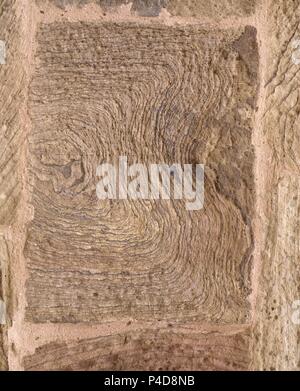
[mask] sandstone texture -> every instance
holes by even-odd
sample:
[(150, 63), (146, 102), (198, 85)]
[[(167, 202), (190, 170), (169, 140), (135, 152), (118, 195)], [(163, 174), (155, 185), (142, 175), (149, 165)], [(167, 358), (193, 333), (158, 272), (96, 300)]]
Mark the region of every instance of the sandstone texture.
[[(116, 12), (122, 6), (129, 6), (132, 13), (145, 17), (154, 17), (159, 15), (164, 10), (174, 16), (191, 17), (211, 17), (215, 18), (237, 16), (248, 16), (254, 13), (255, 7), (259, 0), (174, 0), (48, 0), (61, 9), (65, 9), (69, 6), (83, 7), (87, 4), (94, 3), (98, 4), (105, 12)], [(41, 7), (44, 1), (36, 0)]]
[(0, 371), (7, 370), (8, 366), (7, 357), (7, 329), (6, 325), (7, 321), (6, 307), (5, 303), (7, 302), (7, 288), (6, 283), (8, 280), (8, 263), (9, 261), (7, 244), (3, 236), (3, 234), (0, 230)]
[[(299, 148), (300, 0), (212, 0), (206, 1), (178, 0), (0, 0), (0, 48), (5, 47), (6, 56), (0, 60), (0, 307), (6, 318), (0, 326), (0, 370), (66, 370), (71, 371), (124, 370), (234, 370), (300, 370), (300, 312), (299, 215), (300, 211)], [(100, 200), (97, 196), (97, 167), (102, 163), (118, 164), (121, 156), (126, 156), (128, 164), (204, 164), (204, 208), (187, 211), (185, 199), (128, 199)]]
[[(28, 268), (26, 319), (35, 322), (83, 322), (120, 319), (126, 316), (143, 319), (197, 319), (221, 323), (247, 323), (249, 319), (249, 302), (253, 241), (252, 222), (254, 203), (253, 166), (254, 155), (251, 143), (252, 125), (257, 83), (257, 66), (250, 57), (257, 58), (256, 35), (254, 28), (235, 31), (208, 31), (197, 28), (141, 27), (134, 24), (63, 24), (55, 23), (50, 25), (42, 25), (37, 34), (38, 47), (36, 53), (39, 68), (34, 72), (29, 94), (32, 129), (30, 137), (30, 171), (33, 177), (32, 200), (34, 219), (29, 225), (25, 249)], [(191, 162), (206, 164), (206, 205), (204, 209), (190, 213), (181, 201), (119, 201), (98, 201), (96, 194), (95, 168), (102, 161), (116, 162), (119, 156), (128, 156), (128, 162), (149, 164), (162, 161), (168, 164)], [(245, 47), (249, 43), (248, 53)]]
[(5, 42), (6, 52), (5, 64), (0, 66), (0, 116), (1, 120), (0, 127), (0, 136), (1, 140), (0, 147), (0, 226), (11, 224), (14, 220), (21, 192), (21, 183), (18, 177), (18, 171), (17, 167), (20, 160), (20, 147), (22, 144), (21, 113), (21, 103), (24, 98), (24, 86), (23, 82), (24, 72), (20, 58), (21, 49), (20, 22), (17, 12), (17, 2), (14, 0), (2, 0), (0, 4), (0, 40)]
[(210, 1), (202, 0), (189, 0), (185, 1), (179, 0), (169, 0), (167, 3), (167, 9), (172, 15), (188, 17), (200, 17), (207, 16), (215, 18), (223, 17), (238, 16), (248, 16), (252, 14), (255, 10), (256, 0), (235, 0), (231, 1), (225, 0), (208, 0)]
[(8, 370), (8, 361), (7, 350), (8, 346), (7, 337), (7, 319), (6, 308), (8, 308), (8, 298), (10, 294), (8, 291), (9, 283), (9, 261), (7, 243), (5, 237), (8, 229), (16, 219), (17, 210), (21, 196), (22, 186), (19, 174), (20, 161), (22, 146), (24, 140), (21, 122), (22, 103), (26, 92), (24, 88), (24, 68), (21, 59), (22, 40), (20, 35), (21, 31), (20, 13), (18, 7), (18, 2), (14, 0), (2, 0), (0, 3), (0, 38), (1, 42), (0, 81), (0, 201), (0, 370)]
[(71, 344), (63, 343), (52, 343), (37, 349), (35, 354), (25, 358), (25, 369), (30, 370), (117, 370), (121, 371), (128, 370), (152, 370), (158, 371), (215, 370), (246, 370), (249, 365), (249, 333), (245, 332), (240, 334), (223, 336), (217, 333), (203, 334), (194, 331), (184, 332), (163, 329), (155, 332), (149, 330), (139, 331), (83, 340)]
[(299, 22), (300, 12), (300, 2), (280, 0), (270, 4), (268, 15), (269, 22), (265, 27), (270, 43), (266, 52), (266, 98), (263, 114), (262, 126), (268, 148), (268, 179), (266, 185), (267, 196), (263, 211), (266, 238), (264, 247), (261, 257), (261, 277), (259, 283), (259, 289), (257, 313), (257, 327), (255, 331), (255, 340), (254, 361), (257, 368), (263, 370), (300, 370), (300, 327), (292, 320), (296, 313), (293, 303), (299, 300), (300, 292), (299, 234), (300, 188), (299, 171), (300, 157), (299, 152), (300, 110), (299, 101), (300, 97), (299, 90), (300, 81), (298, 56), (300, 44), (299, 40), (300, 34)]

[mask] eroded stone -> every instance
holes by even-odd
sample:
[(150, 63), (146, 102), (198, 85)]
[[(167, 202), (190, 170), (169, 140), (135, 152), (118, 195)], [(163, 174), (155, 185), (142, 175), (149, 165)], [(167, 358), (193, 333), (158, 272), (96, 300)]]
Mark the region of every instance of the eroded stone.
[[(167, 10), (172, 16), (195, 17), (207, 17), (218, 18), (234, 16), (248, 16), (254, 13), (257, 0), (210, 0), (155, 0), (47, 0), (61, 8), (64, 8), (69, 5), (76, 6), (80, 6), (94, 2), (98, 4), (106, 11), (115, 11), (119, 6), (131, 4), (131, 9), (133, 13), (136, 13), (141, 16), (158, 16), (163, 9)], [(42, 4), (42, 0), (36, 0)]]
[(18, 164), (24, 133), (23, 135), (21, 123), (21, 104), (24, 100), (24, 70), (21, 56), (20, 21), (17, 17), (16, 12), (16, 1), (5, 0), (0, 3), (0, 40), (4, 42), (6, 55), (5, 58), (5, 64), (0, 64), (0, 119), (1, 117), (0, 127), (0, 225), (9, 225), (13, 222), (16, 212), (20, 197), (21, 189), (21, 182), (18, 175)]
[(285, 0), (267, 1), (268, 23), (265, 27), (266, 78), (264, 82), (266, 99), (262, 120), (262, 144), (266, 148), (259, 153), (266, 156), (266, 171), (263, 192), (264, 196), (261, 211), (261, 219), (264, 223), (263, 233), (265, 233), (261, 257), (261, 272), (259, 278), (258, 303), (256, 308), (257, 320), (253, 338), (253, 344), (254, 368), (258, 370), (300, 370), (299, 354), (300, 344), (299, 324), (293, 322), (293, 318), (297, 309), (293, 304), (300, 299), (300, 278), (298, 238), (299, 234), (300, 186), (299, 174), (300, 158), (300, 120), (299, 111), (300, 91), (300, 80), (299, 65), (295, 59), (294, 53), (298, 50), (297, 42), (300, 36), (299, 20), (300, 16), (300, 1)]
[[(38, 46), (36, 55), (39, 65), (34, 72), (30, 94), (30, 113), (33, 127), (30, 139), (30, 170), (34, 182), (32, 201), (34, 219), (29, 226), (25, 251), (28, 269), (26, 319), (35, 322), (86, 322), (133, 317), (137, 319), (192, 319), (223, 323), (243, 323), (249, 321), (253, 240), (252, 221), (254, 206), (253, 164), (254, 156), (251, 140), (257, 85), (257, 65), (245, 60), (244, 47), (240, 44), (243, 34), (249, 34), (249, 30), (210, 31), (196, 27), (138, 26), (134, 24), (54, 23), (40, 25), (37, 37)], [(206, 167), (205, 208), (191, 213), (186, 210), (184, 202), (154, 201), (98, 201), (96, 194), (96, 167), (101, 161), (116, 162), (121, 155), (127, 156), (129, 163), (204, 163)], [(249, 47), (257, 58), (255, 31), (251, 30), (253, 37)]]
[(221, 335), (217, 333), (212, 333), (207, 335), (196, 332), (184, 332), (170, 329), (170, 330), (153, 331), (148, 330), (114, 334), (107, 336), (67, 343), (52, 343), (38, 348), (33, 355), (26, 357), (24, 361), (26, 370), (108, 370), (146, 370), (154, 371), (163, 370), (167, 371), (202, 370), (246, 370), (249, 366), (249, 332), (231, 335)]
[(207, 16), (215, 18), (234, 16), (248, 16), (252, 14), (255, 10), (256, 0), (206, 0), (168, 0), (167, 9), (171, 14), (175, 16), (196, 17)]
[(8, 366), (7, 357), (7, 323), (6, 304), (7, 292), (5, 292), (7, 285), (8, 274), (7, 276), (8, 268), (8, 251), (6, 242), (1, 231), (0, 232), (0, 371), (7, 370)]

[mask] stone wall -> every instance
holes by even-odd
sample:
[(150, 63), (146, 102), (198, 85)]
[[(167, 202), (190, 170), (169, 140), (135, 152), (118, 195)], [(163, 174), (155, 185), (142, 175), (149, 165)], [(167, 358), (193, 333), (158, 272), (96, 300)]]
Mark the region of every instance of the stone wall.
[[(299, 135), (300, 1), (286, 0), (180, 0), (0, 0), (0, 41), (4, 42), (6, 55), (0, 70), (0, 298), (4, 314), (0, 332), (0, 369), (8, 370), (299, 370), (300, 321), (297, 317), (297, 302), (300, 298), (299, 235), (300, 192), (299, 171)], [(119, 156), (127, 156), (128, 163), (205, 164), (205, 201), (202, 210), (188, 211), (183, 200), (126, 199), (100, 201), (97, 197), (97, 166), (102, 162), (117, 163)]]

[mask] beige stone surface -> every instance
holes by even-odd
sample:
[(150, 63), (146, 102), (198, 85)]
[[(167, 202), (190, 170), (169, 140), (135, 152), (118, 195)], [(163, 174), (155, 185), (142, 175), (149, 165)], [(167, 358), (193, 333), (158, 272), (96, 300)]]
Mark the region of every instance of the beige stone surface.
[(207, 16), (215, 18), (234, 16), (249, 16), (254, 12), (257, 1), (253, 0), (188, 0), (169, 0), (167, 4), (167, 9), (172, 15), (177, 16), (200, 17)]
[(159, 331), (144, 330), (120, 334), (114, 334), (92, 339), (83, 339), (75, 343), (54, 343), (38, 348), (33, 355), (25, 357), (24, 362), (26, 370), (121, 370), (149, 370), (156, 371), (163, 370), (167, 371), (182, 370), (221, 370), (246, 370), (249, 365), (249, 335), (248, 331), (239, 334), (227, 335), (212, 333), (206, 335), (195, 332), (184, 332), (171, 329), (167, 330), (163, 329)]
[[(0, 325), (0, 370), (300, 370), (300, 298), (299, 231), (300, 195), (299, 164), (300, 0), (131, 0), (0, 0), (0, 41), (6, 43), (6, 64), (0, 64), (0, 300), (6, 304), (6, 325)], [(115, 164), (120, 155), (128, 155), (128, 163), (203, 163), (205, 167), (205, 203), (203, 210), (188, 212), (183, 201), (99, 201), (96, 195), (96, 166), (105, 160)]]
[(6, 371), (8, 368), (7, 357), (7, 353), (4, 340), (6, 331), (5, 330), (4, 326), (0, 325), (0, 371)]
[(8, 266), (9, 260), (8, 249), (6, 241), (4, 238), (3, 234), (0, 229), (0, 371), (8, 369), (7, 354), (7, 323), (7, 315), (6, 310), (8, 298), (8, 285), (7, 287), (8, 279)]
[[(8, 271), (8, 255), (7, 244), (4, 237), (5, 232), (9, 225), (13, 224), (19, 202), (22, 187), (18, 173), (18, 164), (22, 142), (21, 113), (21, 103), (24, 98), (23, 83), (24, 72), (20, 58), (21, 47), (20, 28), (20, 22), (19, 15), (17, 11), (17, 1), (13, 0), (2, 0), (0, 3), (0, 38), (2, 50), (1, 52), (0, 73), (0, 323), (4, 323), (5, 319), (2, 313), (5, 309), (7, 302), (9, 280)], [(0, 324), (0, 366), (0, 370), (6, 370), (8, 366), (7, 357), (7, 328), (5, 324)]]
[(16, 13), (16, 0), (3, 0), (0, 4), (0, 40), (4, 42), (6, 47), (6, 64), (0, 65), (0, 137), (1, 141), (0, 146), (0, 226), (11, 224), (15, 215), (20, 196), (21, 188), (21, 184), (18, 175), (17, 165), (19, 158), (20, 145), (22, 145), (22, 131), (20, 123), (20, 109), (21, 103), (24, 98), (23, 82), (24, 74), (22, 64), (20, 60), (20, 55), (21, 39), (19, 34), (20, 30), (20, 22)]
[[(90, 322), (122, 319), (128, 317), (138, 319), (193, 319), (221, 323), (247, 323), (250, 319), (251, 272), (253, 245), (252, 221), (254, 205), (253, 164), (254, 157), (251, 139), (257, 87), (257, 51), (255, 29), (248, 27), (240, 30), (210, 31), (195, 27), (140, 27), (134, 24), (94, 23), (55, 23), (41, 25), (37, 35), (38, 46), (36, 54), (37, 67), (30, 88), (30, 114), (32, 121), (29, 164), (32, 175), (32, 205), (35, 217), (29, 225), (25, 250), (28, 268), (26, 320), (37, 322)], [(189, 162), (206, 164), (206, 197), (204, 209), (192, 212), (186, 210), (185, 201), (98, 201), (96, 194), (96, 167), (101, 161), (116, 163), (119, 156), (128, 156), (128, 163), (136, 162), (150, 164), (159, 161), (168, 164)]]
[[(113, 12), (117, 11), (121, 5), (129, 5), (132, 12), (144, 17), (151, 17), (158, 16), (161, 11), (168, 11), (172, 16), (195, 17), (204, 17), (223, 18), (233, 16), (248, 16), (252, 15), (259, 0), (176, 0), (48, 0), (64, 10), (69, 5), (82, 7), (93, 2), (100, 5), (104, 11)], [(36, 0), (41, 7), (45, 0)]]
[[(168, 0), (108, 0), (47, 0), (47, 1), (64, 10), (69, 6), (75, 6), (81, 8), (88, 4), (94, 3), (100, 6), (104, 12), (109, 12), (114, 13), (120, 10), (120, 6), (128, 6), (133, 14), (134, 12), (139, 16), (147, 17), (151, 17), (158, 16), (163, 8), (167, 7)], [(45, 0), (36, 0), (38, 5), (42, 8), (45, 4)]]
[(252, 348), (254, 359), (254, 368), (261, 370), (300, 370), (300, 326), (292, 321), (297, 318), (293, 303), (300, 299), (299, 220), (300, 206), (300, 187), (299, 170), (300, 164), (299, 145), (299, 112), (300, 87), (299, 64), (297, 64), (297, 51), (300, 46), (300, 31), (299, 27), (300, 7), (300, 1), (279, 0), (275, 2), (268, 2), (266, 22), (264, 26), (265, 52), (266, 59), (265, 78), (265, 100), (262, 119), (263, 139), (266, 145), (267, 165), (267, 174), (264, 189), (264, 207), (260, 215), (264, 222), (266, 236), (263, 250), (261, 254), (261, 276), (259, 283), (258, 304), (256, 308), (256, 324)]

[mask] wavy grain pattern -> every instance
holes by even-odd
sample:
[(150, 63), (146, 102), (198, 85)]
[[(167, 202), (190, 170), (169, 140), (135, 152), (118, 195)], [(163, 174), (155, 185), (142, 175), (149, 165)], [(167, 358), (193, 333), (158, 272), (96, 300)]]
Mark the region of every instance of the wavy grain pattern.
[[(33, 182), (32, 204), (35, 210), (34, 219), (29, 226), (25, 251), (29, 273), (27, 285), (27, 319), (34, 322), (86, 322), (114, 320), (126, 317), (141, 319), (193, 319), (225, 323), (243, 323), (249, 321), (249, 304), (247, 298), (251, 290), (250, 281), (253, 248), (252, 223), (254, 200), (253, 176), (252, 119), (255, 106), (257, 64), (248, 60), (257, 56), (256, 33), (254, 28), (236, 31), (210, 31), (194, 27), (175, 28), (160, 26), (148, 27), (122, 23), (54, 23), (41, 25), (37, 37), (36, 67), (30, 90), (30, 111), (33, 127), (30, 139), (30, 169)], [(181, 201), (99, 201), (96, 197), (96, 166), (103, 161), (117, 162), (119, 155), (127, 155), (130, 163), (204, 163), (206, 167), (206, 201), (204, 210), (189, 213)]]
[(186, 333), (175, 330), (165, 330), (157, 331), (145, 330), (128, 333), (115, 334), (91, 339), (85, 339), (72, 343), (52, 343), (37, 349), (34, 354), (25, 358), (24, 362), (26, 370), (77, 370), (81, 371), (112, 370), (117, 370), (121, 371), (132, 370), (138, 371), (146, 369), (152, 371), (163, 370), (167, 371), (202, 370), (217, 370), (221, 371), (230, 370), (244, 370), (248, 368), (249, 362), (249, 332), (226, 336), (217, 333), (203, 334), (192, 332)]

